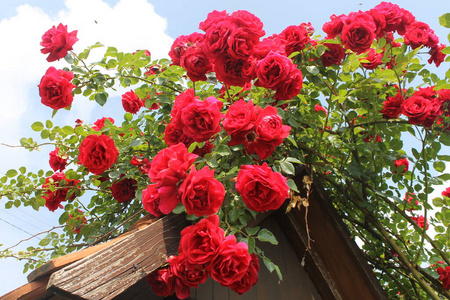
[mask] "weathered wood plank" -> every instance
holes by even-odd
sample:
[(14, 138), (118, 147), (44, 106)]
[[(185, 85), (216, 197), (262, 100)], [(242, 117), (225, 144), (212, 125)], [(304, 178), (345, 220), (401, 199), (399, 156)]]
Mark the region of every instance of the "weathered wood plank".
[(50, 275), (47, 275), (33, 282), (24, 285), (0, 297), (0, 300), (15, 300), (19, 299), (24, 300), (30, 300), (45, 299), (52, 294), (46, 291), (47, 284), (49, 280)]
[(119, 241), (95, 253), (52, 274), (47, 289), (70, 299), (111, 299), (120, 294), (128, 288), (165, 263), (167, 257), (176, 253), (178, 246), (181, 230), (187, 225), (184, 215), (169, 215), (158, 220), (147, 227), (131, 234)]

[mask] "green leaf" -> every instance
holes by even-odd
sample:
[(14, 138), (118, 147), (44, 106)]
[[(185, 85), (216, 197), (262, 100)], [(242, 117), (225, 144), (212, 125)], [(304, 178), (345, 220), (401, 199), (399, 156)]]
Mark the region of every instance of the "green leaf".
[(439, 17), (439, 22), (441, 26), (448, 28), (450, 28), (450, 13), (446, 13)]
[(218, 154), (222, 156), (226, 156), (231, 154), (232, 153), (229, 147), (226, 145), (225, 145), (222, 144), (218, 146), (216, 151), (214, 151)]
[(445, 166), (446, 167), (444, 162), (441, 161), (437, 161), (433, 163), (433, 166), (435, 170), (439, 172), (443, 172), (445, 170)]
[(265, 257), (262, 257), (264, 264), (271, 274), (275, 269), (275, 271), (279, 278), (279, 280), (283, 280), (283, 278), (280, 270), (278, 266), (274, 264), (271, 260)]
[(442, 207), (444, 203), (443, 199), (441, 198), (434, 198), (432, 201), (434, 206), (438, 207)]
[(296, 184), (292, 179), (288, 179), (287, 182), (288, 185), (290, 189), (296, 192), (300, 192), (298, 190), (298, 188)]
[(295, 175), (295, 168), (292, 163), (291, 163), (287, 161), (282, 161), (280, 165), (282, 170), (287, 174), (291, 175)]
[(394, 139), (390, 141), (389, 146), (390, 146), (392, 150), (396, 150), (397, 151), (402, 149), (403, 147), (403, 142), (400, 140), (398, 139)]
[(134, 140), (130, 143), (130, 147), (134, 147), (139, 146), (143, 143), (142, 142), (140, 139), (136, 139)]
[(49, 120), (47, 120), (46, 123), (46, 127), (49, 129), (53, 127), (53, 123)]
[(38, 121), (38, 122), (33, 123), (31, 126), (31, 127), (33, 130), (38, 132), (44, 129), (44, 127), (43, 123)]
[(127, 112), (126, 114), (125, 112), (124, 119), (129, 122), (132, 121), (133, 117), (133, 115), (131, 113)]
[(306, 69), (308, 72), (314, 75), (320, 74), (319, 73), (320, 71), (319, 70), (316, 66), (307, 66)]
[(18, 173), (15, 169), (11, 169), (6, 172), (6, 176), (10, 178), (13, 177), (15, 177)]
[(95, 100), (99, 105), (103, 106), (107, 101), (107, 94), (103, 92), (101, 93), (99, 93), (95, 95)]
[(251, 254), (254, 252), (255, 245), (256, 243), (255, 244), (255, 239), (253, 237), (249, 237), (247, 241), (248, 249), (248, 253)]
[(254, 227), (248, 227), (245, 229), (248, 235), (254, 235), (259, 231), (260, 227), (258, 226)]
[(274, 245), (278, 245), (278, 242), (276, 238), (269, 230), (265, 229), (261, 229), (258, 234), (257, 238), (261, 241), (264, 242), (268, 242)]

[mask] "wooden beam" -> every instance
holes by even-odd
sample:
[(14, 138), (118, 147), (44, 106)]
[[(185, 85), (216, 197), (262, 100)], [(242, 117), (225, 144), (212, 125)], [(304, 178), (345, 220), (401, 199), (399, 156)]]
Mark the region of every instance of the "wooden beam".
[[(362, 253), (354, 241), (350, 238), (350, 234), (346, 226), (340, 218), (332, 204), (331, 200), (317, 180), (315, 180), (312, 187), (312, 192), (310, 196), (308, 210), (307, 225), (305, 219), (305, 214), (306, 210), (303, 206), (300, 212), (298, 209), (292, 209), (287, 215), (287, 220), (297, 236), (306, 246), (308, 242), (308, 228), (311, 239), (311, 249), (309, 253), (316, 266), (320, 271), (324, 279), (328, 284), (335, 299), (356, 300), (377, 300), (388, 299), (379, 282), (372, 271)], [(302, 180), (307, 173), (304, 169), (295, 179), (297, 185), (305, 197)]]
[(30, 300), (45, 299), (53, 294), (46, 290), (47, 284), (49, 280), (50, 275), (46, 276), (42, 277), (35, 281), (24, 285), (0, 297), (0, 300), (18, 300), (16, 299), (25, 300)]
[(48, 284), (48, 290), (69, 299), (111, 299), (120, 294), (166, 262), (167, 257), (176, 253), (180, 237), (180, 232), (187, 224), (184, 215), (168, 215), (154, 222), (150, 225), (95, 253), (52, 274)]

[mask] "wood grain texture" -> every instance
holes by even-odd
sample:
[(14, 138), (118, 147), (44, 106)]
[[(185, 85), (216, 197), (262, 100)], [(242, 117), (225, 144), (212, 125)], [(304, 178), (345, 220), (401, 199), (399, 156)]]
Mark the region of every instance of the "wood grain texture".
[(49, 280), (50, 275), (47, 275), (33, 282), (24, 285), (0, 297), (0, 300), (15, 300), (19, 299), (24, 300), (29, 300), (46, 299), (51, 296), (50, 292), (46, 291), (47, 284)]
[(180, 237), (180, 232), (186, 225), (185, 215), (169, 215), (158, 220), (145, 228), (128, 235), (121, 240), (52, 274), (47, 289), (69, 299), (111, 299), (120, 294), (166, 262), (167, 257), (176, 253)]

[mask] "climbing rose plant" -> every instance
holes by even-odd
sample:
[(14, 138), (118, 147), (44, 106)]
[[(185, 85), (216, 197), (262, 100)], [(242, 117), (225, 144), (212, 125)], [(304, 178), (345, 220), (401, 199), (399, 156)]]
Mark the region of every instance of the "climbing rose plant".
[[(299, 197), (299, 188), (294, 181), (299, 165), (304, 165), (312, 175), (305, 183), (308, 190), (311, 178), (321, 182), (340, 215), (357, 241), (389, 297), (394, 298), (399, 294), (411, 299), (450, 297), (450, 274), (449, 246), (450, 190), (445, 190), (440, 197), (430, 198), (435, 186), (445, 184), (450, 178), (445, 168), (450, 156), (445, 154), (450, 144), (450, 71), (442, 78), (428, 70), (423, 60), (438, 67), (447, 61), (450, 48), (441, 42), (429, 26), (398, 5), (384, 1), (370, 10), (331, 16), (322, 28), (326, 35), (321, 38), (310, 23), (289, 26), (280, 33), (266, 36), (261, 19), (246, 11), (212, 11), (199, 25), (200, 31), (177, 37), (168, 54), (171, 59), (153, 60), (148, 49), (126, 54), (113, 47), (107, 47), (102, 60), (89, 62), (89, 53), (105, 47), (98, 43), (80, 52), (72, 51), (77, 39), (77, 31), (69, 32), (67, 26), (60, 24), (43, 34), (41, 44), (49, 62), (64, 58), (69, 66), (61, 70), (50, 66), (39, 85), (41, 101), (56, 113), (84, 96), (103, 106), (108, 100), (111, 89), (124, 88), (120, 106), (124, 111), (123, 121), (102, 116), (92, 125), (76, 119), (72, 125), (55, 126), (51, 120), (32, 123), (31, 128), (40, 134), (40, 139), (22, 138), (21, 146), (33, 152), (49, 144), (49, 169), (31, 173), (25, 167), (9, 170), (0, 180), (0, 194), (6, 201), (5, 208), (31, 206), (38, 211), (43, 207), (60, 214), (61, 230), (46, 231), (38, 246), (14, 253), (9, 247), (1, 251), (1, 256), (26, 259), (25, 271), (38, 267), (47, 260), (120, 235), (141, 217), (184, 213), (193, 224), (183, 229), (177, 255), (169, 257), (165, 265), (148, 276), (147, 280), (157, 295), (184, 298), (209, 277), (240, 294), (247, 292), (258, 280), (260, 261), (282, 279), (282, 272), (261, 250), (259, 242), (279, 243), (268, 229), (249, 226), (258, 213), (280, 209), (308, 209), (310, 199)], [(442, 25), (450, 29), (450, 13), (439, 18)]]

